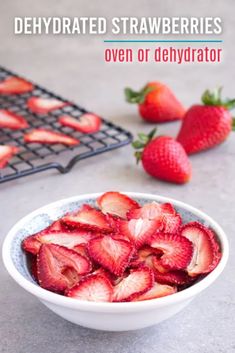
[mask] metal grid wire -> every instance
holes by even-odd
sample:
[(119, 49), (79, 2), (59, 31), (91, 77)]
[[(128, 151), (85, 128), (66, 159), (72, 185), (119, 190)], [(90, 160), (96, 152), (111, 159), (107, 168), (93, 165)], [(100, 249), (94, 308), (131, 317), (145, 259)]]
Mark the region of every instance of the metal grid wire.
[[(77, 161), (103, 153), (123, 146), (131, 142), (132, 138), (131, 133), (112, 123), (102, 119), (102, 125), (99, 132), (91, 134), (83, 134), (68, 127), (63, 126), (58, 123), (58, 117), (62, 115), (67, 114), (77, 118), (82, 114), (88, 112), (70, 101), (68, 106), (53, 111), (46, 114), (36, 114), (30, 111), (27, 107), (27, 101), (30, 97), (34, 96), (46, 98), (54, 98), (68, 102), (68, 101), (57, 95), (33, 83), (34, 87), (33, 91), (24, 94), (4, 95), (0, 95), (0, 109), (7, 109), (26, 118), (30, 127), (20, 130), (0, 129), (0, 145), (12, 145), (20, 147), (20, 151), (15, 157), (10, 160), (8, 164), (4, 169), (0, 169), (0, 183), (8, 181), (50, 169), (55, 168), (61, 173), (65, 173), (69, 172)], [(24, 143), (23, 137), (26, 132), (36, 128), (45, 128), (67, 134), (80, 140), (80, 145), (69, 147), (61, 144), (49, 145), (34, 143), (28, 144)], [(18, 75), (4, 68), (0, 67), (0, 81), (10, 76), (20, 77)], [(58, 155), (67, 153), (68, 163), (64, 166), (60, 164)]]

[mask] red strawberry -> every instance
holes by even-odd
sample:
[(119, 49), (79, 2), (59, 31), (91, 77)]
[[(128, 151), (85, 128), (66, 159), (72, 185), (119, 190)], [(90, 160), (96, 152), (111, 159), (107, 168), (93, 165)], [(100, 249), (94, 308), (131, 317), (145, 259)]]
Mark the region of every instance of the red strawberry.
[(109, 235), (105, 235), (93, 239), (89, 242), (88, 247), (88, 251), (91, 258), (96, 262), (112, 273), (118, 276), (122, 275), (129, 263), (134, 251), (133, 246), (127, 241), (120, 239), (114, 239)]
[(192, 243), (188, 239), (181, 235), (165, 233), (156, 234), (151, 237), (149, 241), (149, 245), (162, 251), (163, 253), (160, 259), (160, 264), (167, 269), (178, 270), (182, 270), (186, 269), (190, 262), (192, 258), (193, 251), (193, 247)]
[(113, 300), (114, 302), (127, 301), (131, 301), (138, 296), (145, 293), (152, 288), (154, 281), (154, 276), (152, 270), (147, 267), (140, 267), (140, 268), (132, 270), (128, 276), (126, 277), (114, 287)]
[(165, 85), (159, 82), (151, 82), (138, 92), (136, 92), (129, 88), (125, 88), (125, 93), (127, 102), (131, 103), (135, 103), (139, 104), (139, 112), (142, 118), (147, 121), (151, 123), (156, 123), (177, 120), (182, 119), (185, 113), (185, 109), (175, 96), (171, 90)]
[(201, 224), (197, 222), (190, 222), (182, 227), (182, 231), (181, 234), (192, 242), (194, 247), (193, 255), (191, 261), (188, 265), (187, 270), (190, 276), (194, 277), (200, 274), (208, 273), (212, 271), (217, 265), (221, 258), (221, 254), (219, 246), (214, 233), (209, 229)]
[(138, 301), (149, 300), (158, 298), (173, 294), (177, 292), (177, 289), (178, 288), (167, 285), (165, 285), (155, 282), (153, 286), (150, 290), (143, 294), (133, 299), (135, 300), (132, 301)]
[(33, 90), (34, 86), (29, 82), (21, 78), (12, 76), (5, 79), (5, 80), (0, 82), (0, 94), (22, 94)]
[(67, 292), (67, 296), (73, 298), (75, 298), (79, 300), (91, 301), (96, 302), (111, 302), (112, 300), (113, 289), (112, 285), (110, 281), (106, 276), (99, 274), (93, 274), (95, 275), (90, 275), (82, 279), (78, 284), (73, 287)]
[(229, 110), (235, 107), (235, 99), (222, 101), (221, 96), (221, 88), (211, 93), (208, 89), (202, 96), (202, 103), (205, 105), (194, 105), (187, 111), (177, 138), (177, 141), (181, 143), (187, 153), (191, 154), (211, 148), (223, 142), (231, 132), (233, 120)]
[(42, 244), (46, 244), (51, 243), (67, 247), (68, 248), (73, 248), (81, 244), (88, 243), (92, 236), (90, 232), (84, 231), (76, 231), (72, 232), (66, 231), (60, 231), (52, 230), (48, 229), (40, 232), (34, 235), (28, 237), (23, 240), (22, 246), (24, 250), (33, 254), (37, 254), (39, 251)]
[(41, 114), (46, 114), (54, 110), (60, 109), (70, 104), (68, 102), (64, 102), (58, 99), (52, 98), (32, 97), (28, 99), (27, 105), (30, 110), (34, 113)]
[(111, 214), (125, 219), (126, 215), (129, 211), (140, 207), (138, 203), (137, 202), (126, 195), (122, 194), (118, 192), (106, 192), (97, 199), (97, 203), (102, 212), (106, 214)]
[(162, 225), (161, 221), (156, 220), (140, 219), (133, 219), (129, 221), (121, 220), (120, 219), (119, 226), (119, 233), (124, 235), (128, 237), (134, 244), (136, 248), (139, 248), (146, 243), (150, 236), (154, 234), (155, 232), (160, 230), (162, 229)]
[(4, 168), (12, 157), (19, 152), (19, 148), (14, 146), (4, 145), (0, 145), (0, 169)]
[(86, 134), (90, 133), (94, 133), (100, 130), (101, 120), (97, 115), (90, 113), (86, 113), (76, 118), (72, 116), (66, 115), (61, 116), (59, 119), (60, 124), (70, 127), (76, 130)]
[(113, 231), (106, 217), (106, 216), (99, 211), (95, 209), (90, 209), (92, 210), (80, 210), (80, 211), (73, 214), (69, 214), (63, 217), (62, 222), (69, 227), (74, 228), (85, 229), (93, 231), (101, 232), (104, 233)]
[(70, 146), (77, 145), (81, 142), (80, 141), (67, 135), (57, 132), (51, 130), (41, 129), (36, 129), (24, 135), (24, 141), (27, 143), (31, 143), (52, 144), (62, 144)]
[(72, 250), (65, 247), (53, 244), (43, 244), (40, 249), (37, 260), (38, 276), (39, 282), (42, 287), (49, 290), (57, 292), (64, 292), (68, 288), (72, 286), (79, 280), (80, 276), (88, 273), (91, 269), (91, 265), (89, 261), (84, 257)]
[(162, 136), (156, 137), (152, 139), (154, 135), (156, 130), (154, 130), (147, 136), (143, 134), (139, 134), (140, 141), (134, 141), (132, 145), (137, 149), (144, 149), (136, 152), (137, 163), (141, 159), (143, 167), (147, 173), (156, 178), (171, 182), (177, 183), (181, 184), (189, 181), (191, 177), (191, 165), (189, 160), (182, 146), (176, 140), (171, 137), (166, 136)]
[(21, 116), (10, 111), (3, 109), (1, 109), (0, 112), (0, 128), (8, 128), (14, 130), (27, 128), (28, 126), (28, 124), (26, 120)]

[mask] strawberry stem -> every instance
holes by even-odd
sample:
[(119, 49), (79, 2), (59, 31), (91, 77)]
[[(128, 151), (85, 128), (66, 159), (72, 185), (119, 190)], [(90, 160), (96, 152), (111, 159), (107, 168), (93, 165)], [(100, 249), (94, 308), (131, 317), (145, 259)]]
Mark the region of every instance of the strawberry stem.
[(151, 91), (155, 89), (154, 87), (146, 86), (144, 88), (139, 91), (135, 91), (130, 88), (125, 88), (124, 92), (125, 92), (126, 101), (129, 103), (136, 104), (140, 104), (144, 103), (145, 98), (147, 94), (151, 92)]
[(235, 131), (235, 118), (233, 118), (232, 121), (232, 130)]
[(229, 110), (235, 108), (235, 99), (225, 99), (223, 100), (221, 96), (222, 91), (222, 87), (219, 87), (219, 88), (212, 91), (206, 90), (202, 96), (202, 103), (206, 105), (219, 106), (221, 106)]
[(134, 155), (136, 158), (136, 163), (138, 164), (142, 157), (142, 154), (143, 150), (148, 143), (152, 140), (156, 133), (157, 129), (155, 128), (147, 135), (143, 133), (138, 133), (137, 137), (138, 135), (139, 140), (136, 140), (132, 142), (132, 147), (138, 151), (135, 151)]

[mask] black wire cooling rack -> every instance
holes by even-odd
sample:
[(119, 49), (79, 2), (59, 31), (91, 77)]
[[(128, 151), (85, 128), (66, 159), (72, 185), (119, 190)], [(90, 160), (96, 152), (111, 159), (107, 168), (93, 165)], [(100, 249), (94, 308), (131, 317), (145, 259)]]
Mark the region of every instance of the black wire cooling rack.
[[(131, 133), (102, 118), (102, 125), (99, 132), (91, 134), (83, 134), (68, 127), (63, 126), (58, 123), (58, 117), (62, 115), (67, 114), (79, 118), (80, 115), (88, 111), (71, 102), (33, 83), (34, 87), (33, 91), (24, 94), (4, 95), (0, 95), (0, 109), (8, 109), (12, 112), (16, 113), (25, 117), (29, 125), (28, 128), (21, 130), (0, 129), (0, 145), (12, 145), (20, 147), (19, 153), (13, 158), (10, 161), (6, 167), (0, 170), (0, 183), (16, 179), (22, 177), (54, 168), (63, 174), (69, 172), (78, 161), (121, 147), (130, 143), (132, 139)], [(25, 144), (23, 137), (25, 133), (34, 128), (45, 128), (64, 133), (80, 140), (80, 145), (71, 147), (60, 144), (53, 145), (33, 144)], [(71, 103), (65, 107), (53, 111), (45, 115), (32, 113), (27, 107), (27, 100), (33, 96), (48, 98), (54, 98)], [(0, 66), (0, 81), (10, 76), (20, 76)], [(58, 156), (62, 153), (67, 153), (66, 159), (67, 161), (66, 165), (62, 165)]]

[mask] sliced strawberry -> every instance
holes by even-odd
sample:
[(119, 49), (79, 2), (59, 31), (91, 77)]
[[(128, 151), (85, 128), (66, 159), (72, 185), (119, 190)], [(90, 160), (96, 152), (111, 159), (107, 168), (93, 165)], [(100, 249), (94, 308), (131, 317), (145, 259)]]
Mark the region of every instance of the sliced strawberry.
[(92, 236), (90, 232), (84, 231), (76, 231), (72, 232), (66, 231), (59, 231), (47, 229), (34, 235), (28, 237), (23, 241), (22, 245), (24, 250), (33, 254), (37, 254), (42, 244), (47, 244), (51, 243), (59, 245), (64, 246), (71, 249), (81, 244), (88, 243)]
[(137, 248), (139, 248), (145, 244), (146, 244), (149, 237), (158, 231), (161, 230), (161, 225), (163, 224), (157, 220), (151, 220), (145, 219), (139, 218), (141, 219), (132, 219), (129, 221), (121, 220), (119, 223), (119, 233), (124, 235), (128, 237), (134, 244)]
[(146, 204), (140, 208), (135, 209), (131, 210), (127, 213), (127, 218), (130, 219), (136, 219), (140, 218), (152, 220), (159, 219), (161, 219), (162, 215), (174, 215), (177, 213), (176, 212), (171, 204), (167, 203), (163, 204), (160, 204), (156, 202), (151, 202), (153, 203)]
[(162, 223), (162, 231), (166, 232), (167, 233), (172, 233), (177, 232), (181, 224), (181, 218), (179, 214), (177, 214), (172, 204), (168, 203), (159, 204), (155, 202), (153, 202), (149, 204), (145, 204), (142, 208), (132, 210), (127, 213), (127, 217), (129, 220), (132, 219), (137, 219), (141, 218), (151, 220), (157, 220)]
[(132, 245), (128, 242), (124, 240), (112, 238), (110, 235), (105, 235), (93, 239), (89, 242), (88, 247), (88, 251), (91, 258), (99, 264), (110, 271), (112, 273), (118, 276), (122, 275), (127, 267), (133, 254), (134, 249)]
[(53, 291), (58, 292), (62, 292), (66, 289), (74, 285), (80, 277), (82, 275), (89, 273), (91, 269), (91, 265), (89, 261), (84, 257), (72, 250), (65, 247), (53, 244), (42, 244), (39, 251), (37, 259), (38, 277), (40, 285), (44, 288)]
[(56, 220), (58, 221), (53, 222), (47, 229), (51, 231), (60, 231), (64, 230), (63, 226), (60, 220)]
[(31, 257), (30, 255), (29, 262), (29, 269), (31, 274), (34, 279), (38, 282), (37, 266), (37, 257), (33, 255)]
[(5, 79), (5, 80), (0, 82), (0, 94), (20, 94), (28, 92), (33, 90), (34, 86), (29, 82), (21, 78), (12, 76)]
[(14, 113), (10, 111), (4, 109), (0, 109), (0, 128), (8, 128), (14, 130), (27, 128), (28, 126), (28, 124), (24, 117), (20, 115)]
[(64, 102), (60, 100), (53, 98), (52, 98), (32, 97), (30, 98), (29, 98), (27, 103), (28, 107), (32, 112), (40, 114), (46, 114), (51, 111), (63, 108), (65, 106), (69, 105), (69, 103), (68, 102)]
[(175, 270), (180, 270), (186, 269), (190, 262), (192, 258), (193, 250), (193, 246), (191, 242), (186, 238), (180, 235), (175, 234), (163, 233), (159, 233), (161, 234), (156, 234), (151, 237), (149, 241), (149, 245), (162, 251), (164, 253), (161, 257), (160, 262), (165, 268)]
[(191, 261), (188, 265), (187, 270), (190, 276), (194, 277), (200, 274), (207, 273), (211, 272), (217, 265), (220, 260), (221, 256), (220, 248), (217, 240), (215, 235), (212, 230), (208, 228), (197, 222), (190, 222), (182, 227), (181, 235), (189, 239), (193, 244), (193, 255)]
[(165, 285), (155, 282), (153, 286), (150, 290), (143, 294), (133, 299), (135, 300), (132, 301), (138, 301), (149, 300), (158, 298), (166, 296), (173, 294), (177, 292), (177, 287), (173, 287), (168, 285)]
[(69, 214), (63, 217), (62, 221), (65, 224), (69, 227), (74, 228), (85, 229), (89, 230), (102, 232), (106, 233), (107, 232), (111, 232), (112, 230), (106, 217), (106, 216), (101, 213), (101, 212), (94, 209), (90, 209), (92, 210), (80, 210), (80, 211), (73, 214)]
[(93, 274), (95, 275), (90, 275), (84, 278), (76, 285), (67, 292), (67, 296), (73, 298), (80, 300), (99, 302), (110, 302), (112, 301), (113, 289), (112, 285), (108, 278), (103, 275), (99, 274)]
[(82, 243), (78, 245), (77, 245), (74, 247), (72, 249), (81, 255), (85, 257), (89, 258), (89, 255), (87, 249), (87, 245), (86, 243)]
[(67, 135), (57, 132), (51, 130), (41, 129), (36, 129), (24, 135), (24, 141), (27, 143), (31, 143), (52, 144), (62, 144), (70, 146), (76, 145), (80, 143), (80, 141)]
[(83, 133), (94, 133), (100, 130), (101, 120), (97, 115), (89, 113), (85, 113), (78, 118), (72, 117), (74, 116), (64, 115), (59, 118), (60, 125), (61, 124), (70, 127), (74, 129)]
[(107, 270), (102, 267), (99, 267), (93, 271), (92, 274), (93, 275), (98, 275), (96, 274), (102, 275), (108, 278), (112, 285), (115, 285), (117, 282), (118, 281), (122, 280), (123, 277), (118, 277), (114, 275)]
[(140, 207), (138, 203), (134, 200), (127, 196), (118, 192), (106, 192), (97, 199), (97, 203), (102, 212), (106, 214), (110, 214), (126, 219), (126, 215), (129, 210), (135, 209)]
[(176, 210), (175, 210), (173, 205), (170, 203), (164, 203), (160, 204), (161, 211), (162, 211), (164, 215), (176, 215)]
[(39, 241), (35, 235), (33, 235), (26, 238), (22, 241), (22, 246), (23, 250), (27, 252), (35, 255), (38, 254), (39, 251), (42, 243)]
[(142, 264), (144, 264), (150, 267), (151, 268), (153, 267), (152, 262), (152, 258), (157, 258), (161, 256), (163, 254), (161, 250), (156, 249), (149, 246), (145, 246), (139, 250), (138, 251), (137, 256), (134, 257), (131, 261), (130, 266), (133, 267), (138, 267)]
[(188, 275), (185, 271), (175, 270), (168, 271), (163, 267), (162, 266), (159, 260), (155, 257), (154, 257), (152, 262), (153, 264), (155, 280), (159, 283), (163, 284), (176, 285), (182, 285), (189, 282), (190, 281), (190, 277)]
[(147, 267), (140, 267), (142, 268), (132, 270), (129, 275), (120, 282), (114, 287), (113, 301), (117, 302), (124, 301), (130, 301), (137, 297), (138, 296), (145, 293), (152, 288), (154, 281), (154, 275), (152, 270)]
[(163, 231), (167, 233), (177, 233), (182, 223), (182, 220), (180, 215), (178, 214), (174, 215), (163, 215), (162, 222), (163, 227)]
[(19, 148), (14, 146), (4, 145), (0, 145), (0, 169), (4, 168), (12, 157), (19, 152)]
[(95, 208), (92, 207), (88, 204), (83, 204), (80, 210), (85, 211), (93, 210)]
[(169, 271), (169, 272), (164, 274), (160, 272), (156, 271), (154, 271), (155, 279), (158, 283), (164, 284), (175, 285), (182, 285), (189, 282), (190, 281), (190, 277), (183, 271)]

